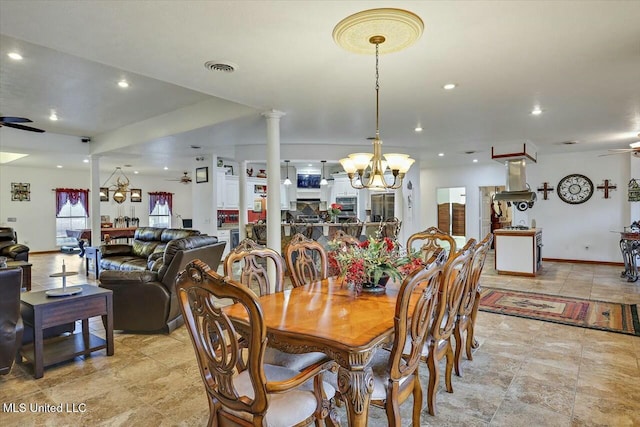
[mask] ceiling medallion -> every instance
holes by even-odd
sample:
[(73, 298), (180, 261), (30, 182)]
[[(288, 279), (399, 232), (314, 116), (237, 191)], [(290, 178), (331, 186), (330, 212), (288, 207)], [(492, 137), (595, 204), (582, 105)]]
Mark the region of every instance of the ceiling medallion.
[[(375, 52), (376, 127), (376, 132), (373, 141), (373, 153), (354, 153), (339, 161), (350, 179), (351, 186), (357, 189), (396, 189), (401, 187), (403, 178), (415, 160), (404, 154), (386, 154), (382, 160), (382, 143), (379, 130), (379, 56), (381, 52), (386, 53), (399, 51), (414, 43), (422, 34), (424, 27), (422, 20), (416, 15), (410, 12), (398, 9), (373, 9), (354, 14), (344, 19), (334, 28), (333, 37), (337, 44), (352, 52), (359, 53), (373, 53), (372, 45), (375, 45)], [(394, 177), (390, 183), (385, 176), (388, 169)]]

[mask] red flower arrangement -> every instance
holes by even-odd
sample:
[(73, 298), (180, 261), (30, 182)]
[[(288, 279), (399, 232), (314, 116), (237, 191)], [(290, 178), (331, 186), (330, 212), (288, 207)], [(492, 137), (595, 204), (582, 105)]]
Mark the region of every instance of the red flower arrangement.
[(331, 220), (333, 220), (342, 212), (343, 206), (339, 204), (335, 203), (332, 203), (329, 210), (328, 211), (329, 217), (330, 215)]
[(397, 243), (388, 238), (370, 237), (356, 245), (345, 245), (335, 241), (329, 243), (330, 250), (328, 256), (330, 270), (333, 275), (337, 275), (343, 278), (344, 282), (355, 288), (358, 293), (364, 288), (373, 288), (384, 285), (379, 285), (384, 277), (400, 280), (415, 269), (425, 267), (417, 253), (405, 254)]

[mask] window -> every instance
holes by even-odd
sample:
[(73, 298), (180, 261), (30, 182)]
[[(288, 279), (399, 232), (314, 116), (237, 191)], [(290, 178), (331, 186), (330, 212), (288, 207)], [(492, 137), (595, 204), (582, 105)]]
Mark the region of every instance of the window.
[(81, 230), (87, 228), (88, 210), (87, 200), (88, 190), (68, 189), (56, 189), (56, 245), (60, 246), (69, 242), (69, 238), (66, 233), (66, 230)]
[(172, 194), (173, 193), (161, 192), (150, 192), (149, 195), (149, 226), (154, 227), (163, 227), (167, 228), (171, 227)]
[(170, 228), (171, 224), (171, 214), (168, 204), (160, 205), (162, 204), (157, 203), (152, 211), (149, 216), (149, 227), (155, 227)]

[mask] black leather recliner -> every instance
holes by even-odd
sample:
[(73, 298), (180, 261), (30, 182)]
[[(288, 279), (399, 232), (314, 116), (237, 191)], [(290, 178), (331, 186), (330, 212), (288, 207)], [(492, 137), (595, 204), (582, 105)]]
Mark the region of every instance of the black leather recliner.
[(172, 332), (176, 328), (184, 323), (175, 292), (175, 279), (188, 262), (199, 259), (208, 264), (214, 269), (218, 267), (226, 242), (218, 242), (217, 236), (197, 235), (173, 240), (167, 243), (161, 257), (157, 259), (150, 270), (103, 270), (99, 277), (100, 287), (113, 290), (113, 305), (114, 329), (118, 330), (151, 332), (156, 331)]
[(23, 323), (20, 310), (20, 297), (22, 277), (22, 269), (18, 268), (0, 269), (0, 375), (5, 375), (10, 372), (17, 354), (22, 342), (23, 327)]
[(0, 227), (0, 256), (8, 257), (10, 261), (28, 261), (29, 247), (22, 244), (17, 243), (17, 234), (12, 227)]

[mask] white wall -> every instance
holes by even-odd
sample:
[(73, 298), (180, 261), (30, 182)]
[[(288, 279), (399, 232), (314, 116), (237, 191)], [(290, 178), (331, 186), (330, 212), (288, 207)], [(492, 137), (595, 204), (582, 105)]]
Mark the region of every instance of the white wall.
[[(582, 174), (590, 178), (596, 186), (601, 185), (604, 179), (608, 179), (619, 188), (610, 192), (610, 199), (604, 199), (602, 190), (596, 190), (590, 200), (581, 205), (570, 205), (561, 201), (555, 192), (549, 195), (549, 200), (542, 200), (542, 194), (538, 192), (538, 201), (520, 217), (529, 225), (531, 219), (536, 219), (537, 227), (543, 229), (543, 258), (613, 262), (621, 262), (618, 231), (631, 223), (630, 216), (639, 209), (627, 201), (626, 185), (630, 179), (630, 170), (640, 170), (637, 165), (640, 160), (627, 154), (600, 157), (601, 151), (569, 154), (539, 155), (537, 164), (527, 164), (527, 181), (534, 191), (546, 181), (555, 188), (564, 176), (574, 173)], [(421, 230), (437, 224), (436, 188), (466, 186), (466, 219), (467, 237), (479, 238), (479, 207), (479, 186), (505, 185), (504, 167), (497, 163), (456, 168), (421, 169), (420, 182)]]
[[(0, 225), (12, 227), (18, 232), (19, 241), (29, 246), (32, 252), (57, 250), (56, 242), (55, 215), (55, 188), (89, 188), (90, 172), (81, 170), (49, 169), (14, 167), (5, 164), (0, 166)], [(163, 178), (150, 176), (130, 175), (131, 187), (142, 189), (142, 203), (130, 203), (129, 198), (122, 204), (125, 216), (130, 216), (130, 208), (135, 205), (135, 213), (140, 219), (140, 226), (148, 225), (148, 210), (149, 204), (148, 191), (167, 191), (173, 193), (173, 227), (181, 227), (181, 222), (175, 219), (178, 214), (187, 219), (192, 217), (191, 188), (194, 184), (186, 185), (173, 181), (167, 181)], [(11, 201), (11, 182), (30, 183), (30, 201)], [(110, 215), (112, 221), (118, 214), (118, 205), (112, 200), (100, 203), (100, 215)], [(111, 172), (100, 174), (102, 184), (108, 177)], [(16, 218), (17, 222), (7, 222), (10, 217)]]

